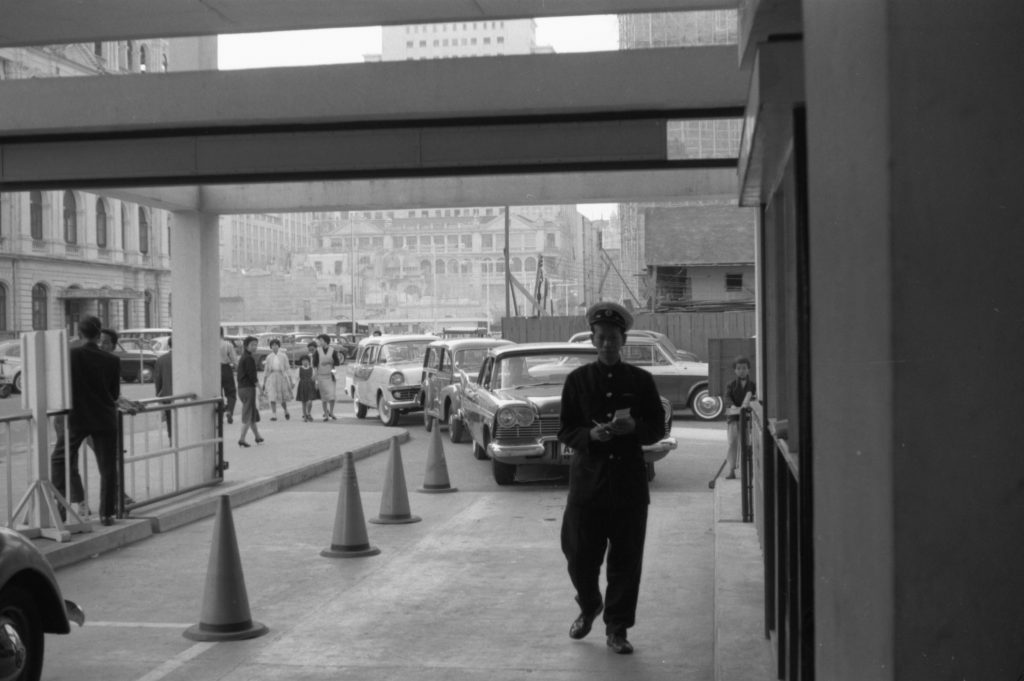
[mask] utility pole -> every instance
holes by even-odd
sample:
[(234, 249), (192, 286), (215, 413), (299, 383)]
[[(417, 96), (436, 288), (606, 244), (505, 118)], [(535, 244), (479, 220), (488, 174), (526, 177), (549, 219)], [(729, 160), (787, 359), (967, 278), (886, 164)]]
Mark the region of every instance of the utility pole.
[(509, 252), (510, 222), (510, 213), (509, 206), (505, 206), (504, 246), (503, 252), (504, 258), (505, 288), (505, 304), (506, 310), (505, 317), (511, 317), (511, 303), (510, 299), (511, 293), (511, 275), (509, 267), (510, 263)]

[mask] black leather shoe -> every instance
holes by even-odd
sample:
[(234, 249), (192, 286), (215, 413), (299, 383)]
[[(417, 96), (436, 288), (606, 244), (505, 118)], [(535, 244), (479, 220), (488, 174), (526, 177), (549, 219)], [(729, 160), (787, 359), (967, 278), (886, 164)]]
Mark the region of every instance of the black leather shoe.
[(110, 516), (106, 516), (101, 519), (101, 524), (104, 526), (112, 526), (115, 521), (114, 517)]
[(607, 646), (613, 650), (616, 654), (632, 654), (634, 650), (632, 645), (628, 641), (623, 634), (616, 633), (607, 635)]
[(592, 628), (592, 624), (597, 617), (603, 610), (603, 605), (600, 605), (594, 612), (590, 613), (581, 612), (579, 616), (575, 619), (570, 628), (569, 634), (572, 639), (581, 639), (588, 635)]

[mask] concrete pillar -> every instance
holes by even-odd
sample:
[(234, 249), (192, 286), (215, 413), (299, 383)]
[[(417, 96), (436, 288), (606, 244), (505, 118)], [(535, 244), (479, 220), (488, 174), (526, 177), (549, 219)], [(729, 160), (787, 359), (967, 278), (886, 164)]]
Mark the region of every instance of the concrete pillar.
[(813, 399), (816, 677), (822, 679), (1017, 679), (1024, 670), (1024, 585), (1019, 573), (1024, 556), (1024, 462), (1017, 425), (1024, 410), (1024, 391), (1017, 389), (1017, 351), (1024, 343), (1024, 266), (1024, 204), (1020, 199), (1024, 175), (1017, 150), (1024, 149), (1024, 88), (1020, 88), (1020, 30), (1024, 23), (1024, 7), (1019, 2), (943, 3), (887, 0), (817, 2), (803, 1), (809, 146), (812, 394)]
[[(218, 216), (194, 212), (175, 212), (171, 232), (173, 257), (172, 261), (171, 286), (174, 301), (173, 318), (173, 381), (175, 394), (194, 393), (200, 399), (220, 396), (219, 338), (220, 308)], [(214, 435), (214, 421), (209, 417), (210, 408), (179, 410), (179, 428), (181, 433), (190, 433), (189, 439), (211, 439)], [(201, 457), (189, 456), (190, 465), (184, 473), (190, 483), (200, 482), (213, 461), (214, 447), (205, 447)]]

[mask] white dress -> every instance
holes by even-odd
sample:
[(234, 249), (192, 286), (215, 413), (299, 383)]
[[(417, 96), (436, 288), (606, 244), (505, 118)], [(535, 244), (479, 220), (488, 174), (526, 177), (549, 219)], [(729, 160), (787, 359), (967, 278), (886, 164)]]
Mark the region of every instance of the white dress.
[(290, 368), (288, 356), (279, 350), (266, 356), (264, 364), (264, 371), (266, 372), (265, 385), (267, 396), (271, 402), (284, 403), (293, 399), (292, 394), (292, 383), (289, 372)]

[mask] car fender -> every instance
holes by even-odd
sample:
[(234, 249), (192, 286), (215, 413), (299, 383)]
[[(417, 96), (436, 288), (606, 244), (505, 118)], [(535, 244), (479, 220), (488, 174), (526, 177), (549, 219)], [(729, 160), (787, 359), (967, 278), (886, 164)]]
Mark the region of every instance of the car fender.
[(64, 606), (64, 598), (51, 567), (31, 542), (15, 531), (0, 527), (0, 589), (10, 584), (19, 586), (29, 591), (40, 600), (43, 619), (43, 629), (48, 633), (66, 634), (71, 630)]

